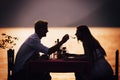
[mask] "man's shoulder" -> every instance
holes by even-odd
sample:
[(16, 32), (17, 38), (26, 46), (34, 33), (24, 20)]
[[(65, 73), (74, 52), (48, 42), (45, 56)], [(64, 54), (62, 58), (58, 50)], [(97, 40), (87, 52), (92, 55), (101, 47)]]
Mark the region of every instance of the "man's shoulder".
[(33, 34), (32, 34), (28, 37), (34, 39), (39, 39), (38, 35), (35, 33)]

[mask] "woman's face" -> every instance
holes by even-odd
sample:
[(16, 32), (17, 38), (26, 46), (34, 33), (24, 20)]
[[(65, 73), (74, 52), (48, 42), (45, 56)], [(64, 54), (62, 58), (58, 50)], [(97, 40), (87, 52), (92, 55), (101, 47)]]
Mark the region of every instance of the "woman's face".
[(79, 30), (77, 30), (75, 36), (76, 34), (77, 40), (81, 40), (81, 34)]

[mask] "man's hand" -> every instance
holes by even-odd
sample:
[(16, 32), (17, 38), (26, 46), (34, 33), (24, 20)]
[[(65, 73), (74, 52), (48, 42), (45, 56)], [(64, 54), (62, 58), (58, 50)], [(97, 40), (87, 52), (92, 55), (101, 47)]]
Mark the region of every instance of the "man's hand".
[(65, 35), (64, 35), (61, 41), (63, 43), (64, 43), (69, 39), (69, 35), (67, 34)]
[(61, 45), (65, 43), (69, 38), (69, 35), (67, 33), (66, 36), (65, 34), (60, 42), (59, 42), (54, 46), (50, 48), (49, 49), (48, 53), (49, 55), (58, 50), (59, 48), (60, 50)]

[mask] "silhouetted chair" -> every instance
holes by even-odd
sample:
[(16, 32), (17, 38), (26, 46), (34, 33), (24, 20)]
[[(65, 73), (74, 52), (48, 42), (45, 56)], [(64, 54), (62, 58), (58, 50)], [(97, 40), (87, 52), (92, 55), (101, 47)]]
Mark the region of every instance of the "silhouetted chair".
[(13, 80), (13, 74), (14, 62), (14, 50), (10, 49), (7, 51), (8, 66), (8, 80)]
[(116, 50), (115, 55), (115, 71), (114, 80), (119, 80), (119, 50)]

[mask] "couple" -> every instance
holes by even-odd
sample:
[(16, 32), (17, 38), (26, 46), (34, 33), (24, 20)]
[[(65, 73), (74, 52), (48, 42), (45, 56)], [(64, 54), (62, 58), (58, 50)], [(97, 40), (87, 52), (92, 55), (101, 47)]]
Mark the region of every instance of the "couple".
[[(89, 73), (84, 74), (76, 72), (75, 71), (75, 76), (76, 80), (106, 80), (110, 80), (113, 74), (112, 68), (111, 67), (107, 61), (105, 60), (105, 56), (106, 54), (104, 50), (99, 43), (91, 34), (87, 26), (86, 25), (82, 25), (78, 27), (77, 26), (76, 34), (75, 34), (78, 40), (82, 41), (84, 49), (84, 56), (80, 56), (80, 58), (87, 58), (90, 62), (91, 63), (90, 66), (91, 66), (90, 69), (91, 69)], [(39, 52), (41, 52), (47, 55), (49, 55), (58, 50), (61, 46), (63, 44), (69, 39), (69, 35), (67, 34), (63, 37), (61, 41), (52, 47), (49, 48), (43, 45), (41, 42), (42, 37), (45, 37), (47, 32), (48, 32), (48, 22), (40, 20), (39, 21), (35, 23), (34, 28), (35, 29), (35, 33), (30, 36), (22, 45), (19, 50), (16, 56), (15, 62), (14, 73), (14, 79), (17, 80), (26, 80), (25, 75), (26, 70), (25, 67), (30, 60), (34, 59), (36, 55), (38, 55)], [(44, 72), (46, 73), (41, 73), (37, 75), (28, 76), (30, 77), (29, 80), (51, 80), (51, 76), (50, 76), (49, 72)]]

